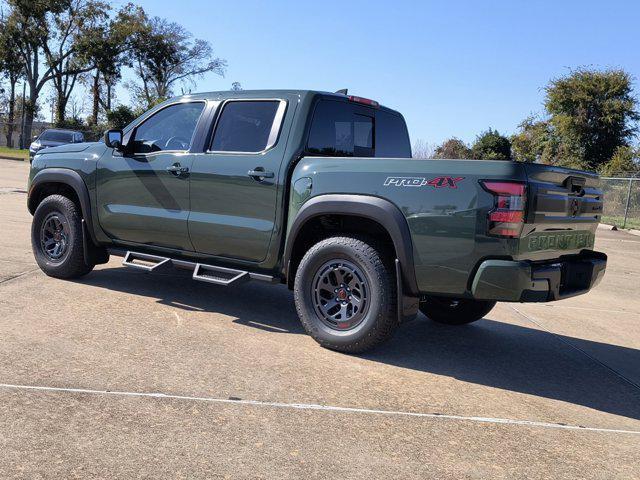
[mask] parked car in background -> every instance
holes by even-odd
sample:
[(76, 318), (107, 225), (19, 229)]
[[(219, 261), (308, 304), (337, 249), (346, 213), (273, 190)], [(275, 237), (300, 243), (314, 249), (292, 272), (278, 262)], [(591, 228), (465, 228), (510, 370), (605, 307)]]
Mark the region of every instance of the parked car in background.
[(29, 157), (30, 163), (37, 152), (45, 148), (72, 143), (80, 143), (84, 142), (84, 136), (82, 132), (64, 129), (47, 129), (38, 136), (34, 136), (34, 140), (29, 147)]

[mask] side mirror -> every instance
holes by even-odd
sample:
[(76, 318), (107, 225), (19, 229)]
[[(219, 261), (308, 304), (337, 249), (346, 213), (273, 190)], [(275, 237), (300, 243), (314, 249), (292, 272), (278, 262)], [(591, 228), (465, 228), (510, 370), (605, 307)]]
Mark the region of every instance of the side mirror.
[(36, 141), (37, 140), (39, 136), (38, 135), (34, 135), (33, 137), (33, 141)]
[(122, 150), (123, 144), (123, 131), (119, 129), (110, 129), (105, 132), (104, 137), (104, 141), (106, 146), (118, 150)]

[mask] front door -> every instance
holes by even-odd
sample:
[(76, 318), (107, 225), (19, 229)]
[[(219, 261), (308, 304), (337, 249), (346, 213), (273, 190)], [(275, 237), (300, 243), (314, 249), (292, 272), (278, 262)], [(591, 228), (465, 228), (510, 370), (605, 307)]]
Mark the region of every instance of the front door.
[(207, 152), (199, 154), (195, 157), (191, 175), (191, 211), (189, 219), (189, 231), (195, 250), (200, 253), (261, 263), (266, 257), (274, 228), (279, 186), (279, 173), (286, 146), (286, 136), (280, 133), (288, 131), (293, 113), (287, 110), (287, 100), (242, 100), (227, 100), (220, 106), (212, 139)]
[(190, 150), (196, 127), (205, 106), (205, 102), (181, 102), (164, 107), (143, 120), (133, 131), (124, 152), (112, 150), (100, 158), (97, 171), (97, 201), (99, 222), (104, 231), (115, 240), (185, 250), (193, 250), (189, 237), (187, 223), (189, 211), (189, 179), (194, 157)]

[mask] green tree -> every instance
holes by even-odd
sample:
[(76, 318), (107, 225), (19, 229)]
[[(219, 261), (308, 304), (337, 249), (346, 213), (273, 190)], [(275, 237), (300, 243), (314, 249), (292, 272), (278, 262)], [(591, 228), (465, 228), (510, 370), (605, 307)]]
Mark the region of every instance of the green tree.
[(548, 120), (538, 120), (535, 116), (530, 116), (520, 123), (517, 133), (510, 137), (513, 160), (527, 162), (536, 162), (550, 164), (557, 163), (557, 156), (559, 148), (559, 142), (551, 125)]
[(78, 74), (90, 70), (92, 66), (82, 65), (77, 62), (77, 39), (81, 32), (88, 15), (97, 14), (107, 7), (105, 3), (91, 0), (5, 0), (9, 7), (9, 14), (7, 18), (7, 27), (16, 38), (16, 48), (24, 63), (24, 75), (29, 88), (29, 96), (25, 106), (25, 138), (31, 138), (33, 120), (38, 110), (38, 100), (43, 88), (49, 81), (53, 81), (57, 95), (57, 115), (59, 120), (64, 118), (64, 110), (75, 85), (75, 79)]
[(637, 101), (633, 96), (631, 76), (620, 69), (604, 70), (593, 70), (580, 68), (565, 76), (552, 80), (546, 88), (545, 106), (550, 116), (550, 122), (559, 141), (559, 162), (564, 165), (597, 170), (610, 160), (618, 148), (626, 146), (637, 130), (634, 123), (640, 118), (637, 111)]
[(629, 146), (621, 146), (618, 147), (609, 161), (601, 166), (600, 173), (604, 176), (620, 176), (637, 175), (640, 171), (640, 164), (636, 163), (636, 161), (640, 155), (640, 148), (634, 149)]
[(195, 79), (208, 72), (213, 72), (223, 77), (227, 61), (214, 57), (211, 45), (207, 41), (192, 38), (191, 34), (178, 24), (154, 16), (146, 22), (146, 27), (136, 36), (131, 54), (133, 64), (141, 83), (133, 84), (135, 95), (148, 107), (171, 96), (174, 88), (178, 84), (187, 85), (193, 83)]
[(496, 130), (489, 128), (488, 130), (480, 134), (476, 139), (472, 147), (472, 152), (473, 158), (479, 159), (496, 160), (511, 160), (511, 144), (509, 139), (501, 134)]
[(48, 19), (53, 33), (48, 42), (43, 42), (42, 47), (47, 64), (51, 66), (52, 72), (52, 81), (56, 94), (56, 124), (62, 126), (65, 122), (65, 117), (68, 103), (80, 75), (93, 69), (95, 65), (84, 54), (83, 50), (95, 34), (97, 28), (108, 21), (108, 13), (110, 8), (108, 4), (97, 0), (69, 0), (60, 12)]
[(440, 146), (436, 147), (433, 157), (437, 159), (468, 159), (473, 158), (471, 150), (463, 141), (455, 137), (453, 137), (444, 141)]
[(117, 107), (108, 111), (106, 115), (109, 128), (118, 128), (122, 129), (130, 123), (142, 113), (137, 111), (132, 110), (129, 106), (121, 105)]
[(78, 48), (84, 63), (95, 66), (83, 81), (90, 87), (92, 96), (92, 111), (89, 122), (94, 125), (98, 124), (98, 119), (101, 107), (107, 113), (111, 108), (114, 87), (121, 78), (123, 67), (130, 66), (130, 58), (127, 54), (132, 50), (135, 39), (145, 27), (148, 20), (145, 12), (141, 7), (128, 3), (121, 8), (113, 19), (97, 18), (90, 24), (85, 27), (85, 33), (80, 39)]
[(8, 106), (7, 115), (6, 142), (8, 147), (13, 147), (13, 134), (15, 129), (16, 117), (16, 87), (17, 83), (24, 73), (24, 62), (17, 48), (16, 42), (19, 41), (15, 30), (8, 28), (5, 18), (0, 19), (0, 73), (8, 79), (9, 89), (7, 102)]

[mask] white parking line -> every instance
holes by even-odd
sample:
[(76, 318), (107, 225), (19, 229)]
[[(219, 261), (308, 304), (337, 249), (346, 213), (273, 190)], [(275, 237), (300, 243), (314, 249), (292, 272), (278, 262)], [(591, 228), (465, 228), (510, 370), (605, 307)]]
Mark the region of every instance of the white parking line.
[(495, 424), (501, 424), (569, 430), (640, 435), (640, 430), (609, 429), (565, 424), (501, 418), (468, 416), (434, 413), (427, 413), (359, 408), (312, 404), (287, 403), (240, 399), (229, 399), (210, 397), (185, 396), (159, 393), (133, 392), (54, 387), (8, 384), (0, 384), (0, 388), (6, 389), (62, 393), (97, 395), (165, 399), (223, 404), (302, 410), (313, 410), (331, 412), (412, 417)]

